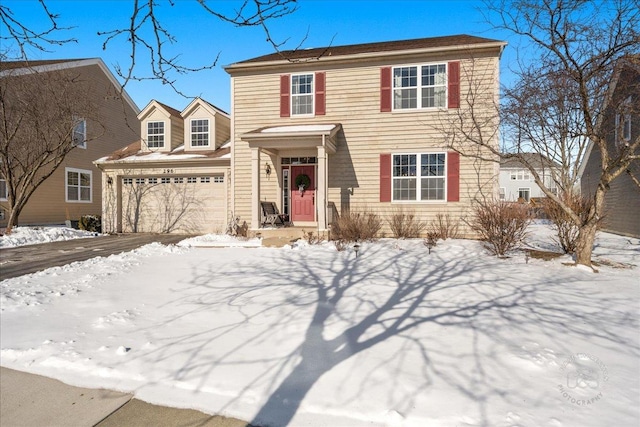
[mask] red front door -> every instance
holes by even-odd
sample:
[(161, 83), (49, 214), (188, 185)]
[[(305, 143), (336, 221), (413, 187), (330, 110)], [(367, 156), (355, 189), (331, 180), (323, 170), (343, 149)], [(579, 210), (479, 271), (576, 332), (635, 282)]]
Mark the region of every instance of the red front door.
[[(291, 166), (291, 219), (293, 222), (298, 221), (315, 221), (315, 165), (305, 165), (301, 166)], [(296, 184), (297, 178), (302, 175), (307, 175), (310, 181), (309, 185), (301, 191)]]

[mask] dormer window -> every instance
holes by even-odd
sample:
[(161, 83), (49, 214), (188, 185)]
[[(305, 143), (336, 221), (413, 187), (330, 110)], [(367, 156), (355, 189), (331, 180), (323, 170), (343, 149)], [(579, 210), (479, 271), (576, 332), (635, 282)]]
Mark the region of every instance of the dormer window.
[(191, 119), (191, 147), (205, 147), (209, 146), (209, 119)]
[(164, 148), (165, 133), (164, 126), (164, 122), (160, 121), (153, 121), (147, 123), (147, 146), (150, 148)]

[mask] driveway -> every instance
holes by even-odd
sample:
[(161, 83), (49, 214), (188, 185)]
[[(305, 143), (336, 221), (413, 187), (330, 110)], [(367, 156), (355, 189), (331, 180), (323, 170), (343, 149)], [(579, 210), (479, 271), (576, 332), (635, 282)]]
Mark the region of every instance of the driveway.
[(98, 256), (107, 256), (131, 250), (153, 242), (158, 242), (164, 244), (174, 244), (191, 236), (168, 234), (152, 234), (139, 233), (135, 234), (126, 234), (110, 235), (56, 242), (0, 249), (0, 280), (11, 278), (43, 270), (52, 267), (65, 265), (77, 261), (83, 261)]

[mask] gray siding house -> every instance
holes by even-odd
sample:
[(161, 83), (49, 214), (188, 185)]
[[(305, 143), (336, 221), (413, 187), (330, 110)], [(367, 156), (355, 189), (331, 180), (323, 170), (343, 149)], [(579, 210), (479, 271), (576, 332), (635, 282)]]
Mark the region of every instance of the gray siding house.
[[(610, 152), (617, 156), (622, 150), (628, 150), (631, 145), (637, 142), (640, 137), (640, 112), (638, 108), (640, 104), (640, 56), (636, 55), (625, 58), (619, 63), (610, 88), (610, 100), (604, 113), (600, 126), (604, 127)], [(606, 231), (640, 238), (640, 163), (636, 158), (631, 164), (627, 171), (615, 179), (605, 197), (605, 215), (602, 229)], [(601, 151), (596, 145), (591, 144), (585, 156), (581, 172), (581, 189), (583, 195), (592, 196), (598, 184), (601, 167)]]

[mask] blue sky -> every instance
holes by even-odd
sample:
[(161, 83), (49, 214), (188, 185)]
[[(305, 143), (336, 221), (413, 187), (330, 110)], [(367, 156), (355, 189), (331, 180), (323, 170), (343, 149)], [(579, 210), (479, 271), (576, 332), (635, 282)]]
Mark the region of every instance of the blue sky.
[[(461, 34), (468, 34), (509, 41), (501, 62), (502, 83), (508, 82), (512, 77), (508, 69), (514, 65), (516, 41), (509, 33), (493, 30), (479, 11), (483, 2), (472, 0), (452, 0), (448, 1), (426, 0), (354, 0), (350, 1), (316, 0), (300, 0), (298, 9), (294, 14), (269, 22), (273, 38), (280, 41), (289, 39), (282, 49), (294, 49), (308, 35), (302, 47), (306, 48), (361, 43)], [(169, 49), (172, 55), (180, 55), (180, 64), (191, 67), (201, 66), (211, 62), (219, 54), (218, 66), (211, 70), (175, 76), (177, 87), (186, 95), (199, 96), (228, 111), (230, 107), (230, 79), (223, 66), (253, 57), (273, 52), (273, 47), (267, 42), (263, 31), (258, 28), (239, 28), (222, 22), (202, 9), (194, 0), (175, 0), (173, 8), (167, 0), (158, 0), (157, 12), (166, 28), (177, 40)], [(74, 28), (59, 33), (58, 38), (75, 38), (79, 42), (49, 47), (50, 52), (30, 51), (31, 59), (51, 59), (101, 57), (112, 70), (116, 64), (126, 66), (131, 52), (123, 39), (109, 44), (106, 50), (101, 49), (106, 37), (97, 35), (97, 31), (106, 31), (127, 26), (132, 9), (132, 1), (122, 0), (114, 1), (98, 0), (84, 1), (62, 0), (48, 0), (48, 8), (59, 17), (59, 26)], [(125, 88), (141, 109), (151, 100), (155, 99), (181, 110), (191, 101), (158, 82), (132, 82)], [(27, 26), (41, 30), (46, 28), (47, 21), (36, 0), (3, 0), (3, 4), (11, 9), (15, 18)], [(241, 0), (209, 0), (210, 6), (228, 9), (240, 6)], [(138, 72), (144, 72), (150, 62), (140, 57), (137, 62)]]

